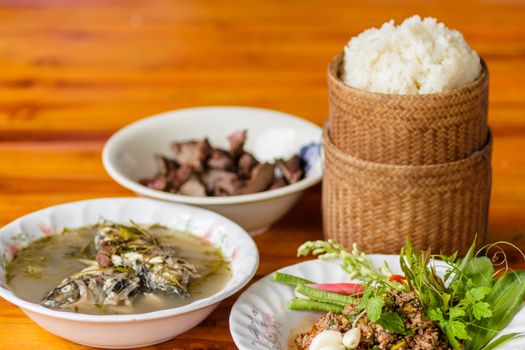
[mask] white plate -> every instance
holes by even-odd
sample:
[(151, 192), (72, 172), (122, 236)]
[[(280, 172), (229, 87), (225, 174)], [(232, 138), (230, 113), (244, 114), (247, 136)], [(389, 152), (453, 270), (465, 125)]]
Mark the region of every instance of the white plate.
[[(286, 305), (294, 296), (293, 287), (277, 283), (272, 280), (273, 273), (253, 284), (242, 294), (234, 305), (230, 317), (230, 328), (234, 341), (240, 350), (287, 350), (289, 342), (298, 331), (304, 329), (323, 314), (318, 312), (288, 310)], [(305, 278), (320, 283), (331, 283), (348, 281), (348, 275), (340, 268), (337, 260), (328, 261), (324, 260), (312, 260), (283, 268), (279, 271)], [(398, 255), (369, 255), (375, 267), (379, 267), (385, 259), (394, 273), (401, 273)], [(509, 325), (505, 328), (503, 332), (525, 332), (525, 308), (520, 311)], [(525, 339), (517, 338), (499, 347), (498, 350), (525, 350)]]
[[(218, 212), (236, 222), (253, 235), (263, 232), (285, 214), (297, 201), (306, 189), (318, 183), (322, 176), (322, 165), (319, 148), (323, 132), (320, 127), (299, 117), (277, 111), (246, 107), (228, 107), (203, 107), (175, 110), (142, 119), (123, 128), (114, 134), (105, 145), (103, 152), (103, 163), (107, 172), (116, 182), (142, 196), (173, 202), (195, 205)], [(174, 142), (207, 137), (214, 146), (228, 148), (228, 135), (237, 130), (247, 130), (248, 134), (245, 149), (262, 161), (270, 161), (276, 158), (288, 158), (302, 150), (308, 163), (305, 178), (294, 184), (272, 190), (250, 194), (234, 196), (199, 197), (175, 194), (152, 189), (139, 183), (140, 178), (151, 177), (156, 173), (155, 153), (170, 155), (170, 145)]]
[[(48, 208), (29, 214), (14, 221), (0, 229), (0, 296), (10, 302), (20, 307), (28, 316), (45, 329), (59, 336), (81, 344), (107, 348), (125, 348), (149, 345), (167, 340), (197, 325), (215, 309), (221, 301), (239, 290), (253, 277), (258, 265), (258, 251), (251, 237), (238, 225), (215, 213), (198, 208), (138, 198), (106, 198), (69, 203)], [(161, 224), (171, 228), (185, 230), (212, 242), (220, 247), (225, 257), (231, 261), (232, 277), (223, 289), (210, 297), (197, 300), (185, 306), (141, 314), (123, 315), (91, 315), (53, 310), (21, 299), (11, 292), (5, 281), (6, 267), (14, 254), (32, 241), (51, 234), (59, 233), (64, 227), (79, 227), (97, 223), (101, 217), (118, 222), (128, 223), (130, 219), (138, 223), (149, 224)]]

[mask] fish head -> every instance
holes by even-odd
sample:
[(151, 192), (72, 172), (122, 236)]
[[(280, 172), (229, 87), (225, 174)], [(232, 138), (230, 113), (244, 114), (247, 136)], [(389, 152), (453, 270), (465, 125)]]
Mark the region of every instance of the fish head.
[(45, 296), (41, 302), (41, 306), (42, 305), (49, 308), (58, 309), (64, 309), (69, 308), (80, 301), (82, 297), (82, 287), (79, 282), (80, 281), (70, 278), (68, 278), (59, 285), (53, 289)]

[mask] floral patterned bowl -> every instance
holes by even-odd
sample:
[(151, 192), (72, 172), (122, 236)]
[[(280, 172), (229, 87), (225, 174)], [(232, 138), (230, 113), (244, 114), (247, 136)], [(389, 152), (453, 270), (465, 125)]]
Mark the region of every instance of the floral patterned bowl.
[[(230, 317), (230, 328), (234, 341), (240, 350), (282, 350), (295, 349), (293, 342), (293, 337), (310, 326), (324, 313), (309, 311), (294, 311), (287, 309), (287, 302), (295, 297), (293, 288), (287, 285), (279, 284), (272, 280), (273, 273), (253, 284), (241, 295), (234, 305)], [(279, 271), (308, 279), (320, 283), (332, 283), (348, 281), (348, 276), (339, 266), (339, 261), (333, 260), (311, 260), (283, 268)], [(398, 255), (369, 255), (373, 264), (378, 269), (385, 260), (393, 273), (402, 273), (400, 268)], [(525, 333), (525, 307), (520, 311), (501, 333)], [(525, 340), (522, 336), (500, 346), (496, 350), (525, 350)]]
[[(43, 328), (54, 334), (80, 344), (106, 348), (126, 348), (144, 346), (168, 340), (196, 326), (214, 310), (222, 300), (230, 296), (242, 288), (253, 276), (257, 270), (259, 256), (255, 244), (251, 238), (240, 226), (217, 214), (203, 209), (183, 205), (173, 204), (138, 198), (109, 198), (76, 202), (55, 206), (35, 212), (20, 218), (0, 229), (0, 296), (10, 302), (18, 306), (32, 319)], [(48, 235), (59, 233), (64, 227), (78, 227), (96, 223), (101, 217), (118, 222), (127, 222), (131, 219), (138, 223), (153, 224), (158, 223), (174, 229), (185, 230), (210, 241), (220, 247), (225, 257), (231, 261), (232, 269), (232, 277), (221, 291), (209, 297), (197, 300), (185, 306), (141, 314), (123, 315), (92, 315), (52, 310), (21, 299), (11, 292), (6, 282), (6, 266), (19, 250), (32, 241)]]

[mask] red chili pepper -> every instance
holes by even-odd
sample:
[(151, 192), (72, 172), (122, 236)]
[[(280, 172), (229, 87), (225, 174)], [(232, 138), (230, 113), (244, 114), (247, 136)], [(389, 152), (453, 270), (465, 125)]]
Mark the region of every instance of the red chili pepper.
[(406, 277), (396, 274), (394, 274), (389, 277), (388, 281), (395, 281), (399, 283), (403, 283), (403, 282), (406, 278)]
[(333, 283), (329, 284), (313, 284), (308, 286), (314, 288), (328, 292), (344, 295), (354, 296), (359, 297), (363, 294), (365, 289), (362, 284), (354, 283)]

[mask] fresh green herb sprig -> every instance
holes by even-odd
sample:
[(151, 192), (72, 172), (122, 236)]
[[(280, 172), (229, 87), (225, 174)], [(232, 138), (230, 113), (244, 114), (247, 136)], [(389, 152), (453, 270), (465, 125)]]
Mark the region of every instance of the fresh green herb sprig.
[[(432, 256), (429, 251), (423, 252), (415, 252), (408, 241), (400, 254), (400, 265), (407, 279), (407, 283), (416, 294), (432, 320), (436, 321), (443, 332), (447, 337), (450, 345), (457, 349), (461, 348), (462, 343), (467, 344), (472, 338), (469, 334), (471, 328), (483, 319), (492, 317), (493, 315), (490, 305), (484, 300), (492, 292), (493, 278), (493, 268), (491, 263), (487, 264), (488, 257), (474, 257), (475, 244), (472, 245), (464, 259), (458, 262), (456, 254), (449, 256), (440, 255)], [(437, 272), (436, 261), (442, 261), (446, 270), (445, 279), (441, 278)]]
[(385, 305), (385, 292), (386, 292), (384, 288), (377, 289), (367, 288), (364, 293), (359, 304), (357, 306), (355, 310), (359, 312), (365, 310), (368, 317), (372, 322), (377, 322), (381, 317), (384, 305)]
[(407, 286), (396, 281), (388, 280), (393, 274), (385, 261), (380, 269), (376, 270), (368, 256), (359, 250), (356, 244), (353, 244), (351, 251), (348, 251), (341, 245), (332, 240), (324, 241), (319, 240), (307, 242), (300, 246), (298, 250), (298, 256), (314, 255), (321, 259), (339, 259), (341, 262), (341, 268), (348, 273), (351, 279), (357, 278), (362, 282), (365, 287), (365, 291), (356, 307), (356, 312), (365, 312), (371, 321), (379, 324), (393, 333), (404, 335), (408, 334), (404, 326), (402, 318), (398, 314), (383, 309), (392, 290), (405, 290)]
[(330, 239), (327, 241), (310, 241), (306, 242), (299, 247), (297, 253), (298, 256), (305, 256), (312, 255), (316, 256), (320, 259), (339, 259), (341, 262), (341, 268), (349, 274), (350, 279), (359, 278), (365, 280), (365, 282), (378, 282), (382, 284), (387, 283), (389, 277), (393, 274), (385, 261), (379, 271), (376, 270), (368, 256), (364, 253), (360, 251), (355, 243), (352, 246), (352, 251), (348, 251), (340, 244)]
[(484, 300), (489, 306), (493, 317), (482, 318), (471, 323), (468, 329), (471, 339), (465, 343), (465, 350), (476, 350), (480, 349), (487, 350), (491, 349), (495, 346), (503, 343), (519, 335), (520, 334), (505, 334), (496, 339), (494, 339), (498, 332), (507, 326), (522, 307), (525, 294), (525, 271), (509, 271), (495, 282), (490, 293), (486, 296)]

